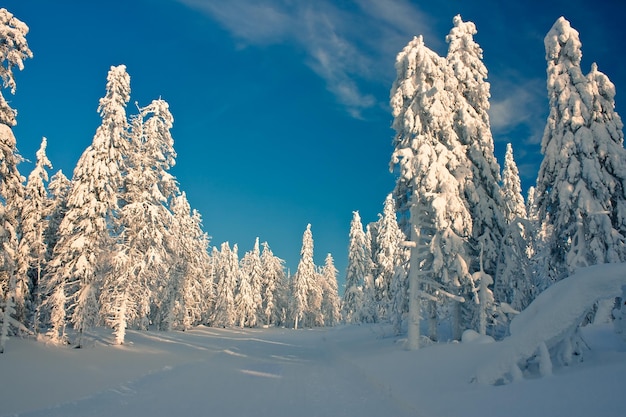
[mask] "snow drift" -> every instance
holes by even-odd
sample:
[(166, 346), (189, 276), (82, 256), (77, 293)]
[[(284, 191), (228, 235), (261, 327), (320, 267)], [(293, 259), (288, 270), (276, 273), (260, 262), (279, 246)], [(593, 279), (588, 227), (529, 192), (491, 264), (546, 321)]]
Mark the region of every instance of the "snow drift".
[(539, 359), (540, 373), (551, 374), (552, 360), (549, 352), (560, 345), (566, 345), (558, 351), (562, 355), (567, 355), (568, 345), (579, 327), (584, 317), (597, 301), (621, 295), (621, 287), (626, 284), (626, 263), (598, 265), (581, 269), (573, 275), (556, 283), (543, 292), (523, 311), (511, 323), (510, 330), (511, 336), (498, 343), (497, 349), (487, 363), (477, 371), (476, 380), (481, 383), (494, 384), (510, 382), (522, 377), (520, 365), (536, 355)]

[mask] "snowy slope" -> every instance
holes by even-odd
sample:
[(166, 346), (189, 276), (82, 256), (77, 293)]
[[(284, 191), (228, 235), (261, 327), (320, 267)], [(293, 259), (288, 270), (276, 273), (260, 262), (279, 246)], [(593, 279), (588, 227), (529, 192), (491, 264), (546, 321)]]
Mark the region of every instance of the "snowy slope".
[(79, 350), (46, 345), (28, 340), (10, 339), (5, 354), (0, 357), (0, 371), (3, 381), (0, 391), (0, 416), (173, 416), (376, 416), (558, 416), (621, 415), (618, 411), (623, 408), (623, 376), (626, 372), (626, 345), (614, 334), (611, 325), (589, 327), (584, 334), (591, 350), (584, 364), (556, 371), (551, 378), (528, 380), (499, 387), (470, 383), (478, 365), (492, 356), (500, 344), (439, 344), (413, 352), (404, 349), (402, 341), (390, 336), (390, 328), (378, 326), (360, 326), (310, 330), (270, 329), (217, 329), (200, 327), (188, 332), (128, 332), (128, 345), (118, 347), (107, 344), (113, 338), (104, 330), (88, 347)]

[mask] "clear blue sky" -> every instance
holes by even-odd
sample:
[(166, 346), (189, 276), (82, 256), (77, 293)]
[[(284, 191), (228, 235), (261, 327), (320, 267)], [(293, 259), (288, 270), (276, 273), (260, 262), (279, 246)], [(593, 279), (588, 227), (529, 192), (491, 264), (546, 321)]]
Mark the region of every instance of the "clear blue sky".
[[(626, 118), (626, 35), (624, 2), (609, 0), (476, 1), (326, 0), (106, 0), (6, 0), (1, 4), (30, 27), (28, 40), (34, 56), (17, 75), (17, 95), (2, 92), (19, 113), (16, 134), (19, 152), (32, 161), (43, 135), (48, 138), (48, 155), (56, 170), (61, 169), (70, 177), (81, 152), (90, 144), (100, 120), (96, 110), (105, 89), (107, 71), (111, 65), (125, 64), (131, 77), (132, 101), (143, 105), (160, 96), (168, 102), (175, 118), (173, 133), (178, 157), (174, 172), (193, 207), (199, 210), (214, 246), (226, 241), (239, 244), (241, 255), (250, 249), (258, 235), (295, 273), (304, 229), (311, 222), (315, 245), (315, 262), (321, 265), (327, 253), (333, 253), (342, 280), (346, 266), (349, 225), (353, 210), (359, 210), (364, 223), (375, 221), (395, 178), (387, 171), (393, 134), (387, 97), (395, 76), (394, 57), (414, 35), (424, 34), (426, 45), (443, 55), (446, 51), (445, 37), (457, 12), (478, 26), (477, 42), (483, 47), (492, 93), (492, 124), (498, 157), (501, 162), (506, 142), (512, 141), (525, 188), (534, 183), (540, 161), (539, 144), (548, 110), (545, 86), (544, 36), (561, 14), (579, 31), (583, 47), (583, 71), (587, 73), (593, 60), (617, 87), (617, 111)], [(18, 167), (26, 177), (33, 163), (25, 162)], [(127, 113), (136, 112), (132, 103)]]

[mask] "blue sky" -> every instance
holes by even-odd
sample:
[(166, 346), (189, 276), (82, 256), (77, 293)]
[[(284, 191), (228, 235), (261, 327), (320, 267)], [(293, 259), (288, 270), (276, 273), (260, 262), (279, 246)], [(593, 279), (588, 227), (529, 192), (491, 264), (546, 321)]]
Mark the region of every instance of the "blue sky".
[[(6, 0), (1, 4), (30, 27), (28, 40), (34, 56), (17, 75), (17, 95), (2, 92), (19, 114), (15, 132), (20, 153), (32, 161), (43, 135), (48, 138), (48, 155), (56, 170), (61, 169), (70, 177), (81, 152), (90, 144), (100, 120), (96, 110), (105, 88), (107, 70), (112, 65), (125, 64), (131, 77), (132, 99), (127, 113), (135, 113), (134, 101), (144, 106), (158, 96), (168, 101), (175, 120), (173, 132), (178, 158), (173, 171), (194, 208), (199, 209), (213, 246), (225, 241), (239, 244), (241, 254), (251, 249), (256, 237), (268, 242), (276, 255), (285, 259), (292, 273), (296, 271), (303, 230), (311, 222), (315, 246), (315, 262), (321, 265), (327, 253), (333, 254), (342, 279), (346, 266), (349, 226), (353, 211), (358, 209), (364, 222), (375, 221), (395, 180), (388, 170), (392, 133), (388, 97), (395, 76), (394, 57), (414, 35), (423, 34), (427, 46), (442, 55), (446, 53), (445, 39), (456, 13), (477, 24), (476, 41), (482, 46), (492, 91), (491, 116), (497, 156), (501, 162), (507, 141), (512, 143), (525, 188), (534, 183), (541, 158), (539, 145), (548, 110), (545, 88), (544, 36), (558, 17), (564, 15), (579, 32), (583, 47), (583, 71), (587, 72), (594, 61), (617, 87), (617, 112), (626, 113), (626, 29), (623, 23), (626, 5), (612, 0), (477, 1), (329, 0), (119, 0), (97, 1), (65, 0)], [(18, 167), (24, 176), (29, 174), (33, 163), (25, 162)]]

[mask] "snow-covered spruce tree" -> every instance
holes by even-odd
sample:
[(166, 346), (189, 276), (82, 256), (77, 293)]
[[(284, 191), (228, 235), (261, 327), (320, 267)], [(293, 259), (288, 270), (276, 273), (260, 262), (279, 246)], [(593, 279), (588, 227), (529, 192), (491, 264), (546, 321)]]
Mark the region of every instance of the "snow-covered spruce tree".
[(535, 186), (530, 186), (527, 193), (526, 202), (526, 209), (528, 220), (528, 226), (531, 232), (527, 234), (528, 242), (528, 257), (530, 261), (530, 274), (531, 272), (534, 287), (533, 294), (533, 298), (551, 285), (552, 283), (548, 276), (548, 269), (546, 268), (548, 253), (547, 245), (548, 241), (547, 236), (550, 229), (549, 225), (540, 219), (538, 210), (537, 199), (537, 190)]
[[(456, 87), (455, 96), (454, 115), (456, 132), (461, 143), (466, 146), (466, 160), (472, 174), (464, 177), (462, 182), (463, 196), (472, 218), (472, 234), (470, 240), (470, 272), (481, 272), (476, 277), (486, 274), (495, 277), (502, 239), (507, 225), (503, 215), (503, 200), (499, 185), (500, 177), (500, 169), (494, 154), (494, 145), (490, 126), (489, 111), (490, 86), (487, 80), (487, 69), (482, 61), (483, 51), (473, 38), (477, 32), (474, 22), (463, 22), (458, 14), (453, 20), (454, 26), (446, 38), (449, 45), (447, 61), (458, 83), (449, 85)], [(475, 327), (478, 319), (473, 311), (476, 307), (471, 303), (465, 303), (465, 310)]]
[[(4, 350), (5, 341), (11, 330), (10, 325), (14, 328), (19, 327), (25, 329), (23, 325), (25, 288), (17, 278), (19, 206), (23, 196), (23, 180), (16, 166), (21, 159), (17, 153), (16, 141), (11, 128), (16, 125), (16, 111), (10, 107), (0, 90), (0, 246), (1, 250), (0, 263), (0, 353)], [(13, 74), (13, 68), (23, 69), (23, 60), (32, 56), (25, 37), (29, 30), (27, 26), (4, 8), (0, 8), (0, 77), (2, 81), (2, 88), (8, 88), (11, 93), (15, 93), (16, 85)]]
[(338, 293), (338, 289), (337, 276), (338, 272), (334, 264), (334, 260), (330, 252), (326, 257), (324, 265), (321, 272), (323, 288), (323, 295), (321, 308), (324, 319), (324, 324), (327, 326), (334, 326), (340, 323), (341, 319), (341, 302)]
[(373, 273), (376, 291), (376, 300), (378, 304), (379, 316), (382, 320), (389, 320), (393, 303), (392, 282), (395, 270), (402, 262), (402, 250), (401, 243), (405, 240), (405, 236), (400, 229), (396, 217), (395, 202), (391, 193), (386, 198), (384, 203), (382, 216), (379, 213), (379, 218), (377, 222), (374, 248), (372, 256), (375, 269)]
[(614, 109), (615, 88), (605, 75), (598, 72), (595, 65), (586, 78), (580, 69), (581, 47), (577, 31), (573, 29), (568, 21), (561, 17), (555, 23), (545, 38), (547, 66), (547, 86), (550, 103), (550, 112), (542, 141), (543, 158), (537, 181), (537, 204), (539, 216), (543, 221), (541, 227), (546, 235), (545, 250), (537, 253), (543, 260), (549, 282), (561, 280), (574, 272), (577, 268), (596, 264), (626, 261), (625, 235), (626, 231), (626, 152), (623, 146), (623, 124)]
[(360, 313), (363, 307), (363, 289), (365, 277), (369, 272), (370, 261), (367, 257), (366, 250), (366, 238), (358, 211), (354, 210), (349, 235), (348, 264), (346, 274), (346, 281), (344, 293), (342, 301), (342, 312), (343, 320), (347, 323), (360, 323)]
[(52, 176), (48, 185), (49, 201), (47, 225), (44, 235), (46, 251), (45, 257), (46, 269), (39, 286), (42, 303), (39, 312), (39, 323), (48, 325), (47, 336), (55, 343), (61, 344), (66, 342), (65, 328), (66, 324), (66, 298), (64, 285), (54, 285), (51, 274), (50, 262), (53, 256), (53, 251), (59, 239), (59, 228), (67, 210), (67, 198), (72, 185), (69, 180), (60, 170)]
[(285, 313), (288, 307), (285, 304), (284, 299), (286, 295), (285, 280), (285, 276), (284, 261), (273, 254), (267, 242), (262, 243), (261, 261), (262, 281), (262, 317), (265, 325), (275, 325), (281, 323), (284, 309)]
[(50, 206), (45, 185), (49, 178), (46, 168), (53, 168), (46, 154), (47, 139), (44, 137), (36, 154), (36, 160), (35, 167), (29, 175), (25, 189), (24, 199), (21, 206), (21, 236), (19, 247), (20, 268), (18, 274), (18, 281), (21, 285), (23, 295), (22, 299), (25, 303), (20, 307), (24, 310), (21, 320), (25, 320), (27, 314), (34, 332), (39, 332), (39, 314), (41, 303), (41, 293), (40, 286), (45, 271), (47, 248), (45, 238), (45, 233), (47, 226)]
[(530, 265), (530, 256), (532, 252), (532, 234), (535, 233), (533, 223), (528, 220), (526, 208), (521, 192), (521, 183), (517, 166), (514, 160), (512, 146), (508, 143), (506, 149), (502, 178), (502, 190), (504, 201), (504, 213), (507, 223), (500, 251), (497, 273), (498, 279), (494, 288), (495, 297), (501, 303), (508, 303), (514, 310), (521, 311), (532, 301), (536, 294), (536, 289)]
[(460, 338), (461, 332), (469, 323), (461, 317), (460, 304), (466, 300), (460, 294), (476, 297), (476, 287), (469, 272), (468, 257), (470, 250), (467, 241), (472, 235), (472, 220), (463, 192), (463, 184), (460, 180), (472, 175), (466, 159), (466, 146), (460, 143), (454, 124), (453, 109), (456, 102), (456, 80), (446, 61), (424, 45), (422, 37), (415, 37), (399, 54), (396, 61), (397, 77), (391, 91), (391, 105), (394, 118), (393, 127), (396, 132), (393, 153), (390, 166), (400, 168), (394, 195), (400, 196), (400, 202), (408, 202), (410, 213), (410, 232), (411, 258), (409, 268), (409, 298), (408, 343), (410, 349), (418, 349), (420, 333), (420, 297), (426, 297), (429, 301), (431, 337), (436, 338), (437, 322), (436, 306), (441, 301), (438, 296), (445, 295), (453, 300), (452, 326), (454, 338)]
[(514, 159), (512, 144), (508, 143), (506, 147), (505, 158), (502, 176), (502, 193), (504, 202), (503, 206), (505, 219), (508, 224), (512, 223), (516, 219), (527, 219), (527, 211), (522, 193), (521, 182), (518, 169)]
[(215, 279), (215, 302), (213, 316), (210, 324), (217, 327), (230, 327), (234, 325), (236, 317), (235, 304), (235, 295), (237, 288), (239, 276), (239, 262), (237, 252), (238, 249), (236, 243), (231, 250), (227, 241), (221, 244), (220, 252), (214, 247), (212, 256)]
[(67, 198), (72, 185), (70, 181), (63, 173), (61, 169), (51, 176), (47, 189), (49, 196), (49, 211), (47, 225), (45, 232), (45, 245), (47, 249), (46, 256), (46, 262), (52, 258), (53, 250), (59, 238), (59, 228), (62, 220), (67, 210)]
[(101, 314), (106, 324), (113, 328), (117, 344), (123, 344), (126, 328), (129, 324), (146, 329), (153, 299), (170, 300), (161, 293), (155, 294), (160, 289), (166, 287), (168, 270), (174, 262), (169, 256), (167, 245), (177, 239), (172, 235), (177, 228), (170, 212), (165, 206), (177, 188), (175, 181), (168, 171), (174, 164), (175, 153), (170, 132), (173, 122), (173, 118), (165, 101), (156, 99), (148, 106), (139, 110), (139, 114), (132, 119), (129, 145), (123, 168), (125, 173), (120, 197), (123, 203), (116, 217), (121, 231), (118, 239), (119, 245), (111, 271), (104, 276), (100, 298)]
[(113, 250), (117, 246), (119, 227), (117, 216), (119, 208), (120, 190), (123, 184), (123, 176), (120, 164), (127, 154), (128, 142), (128, 125), (125, 108), (130, 96), (130, 79), (123, 64), (110, 69), (107, 77), (106, 94), (100, 101), (98, 110), (102, 118), (102, 123), (97, 129), (92, 143), (81, 156), (74, 171), (71, 188), (67, 201), (67, 211), (59, 229), (60, 238), (54, 250), (53, 258), (50, 265), (54, 269), (49, 284), (53, 287), (65, 285), (68, 299), (70, 319), (77, 336), (76, 345), (81, 346), (83, 332), (97, 323), (99, 315), (99, 292), (103, 277), (111, 271)]
[(324, 325), (324, 319), (322, 310), (323, 294), (323, 278), (313, 261), (314, 246), (310, 223), (303, 236), (303, 243), (301, 253), (301, 258), (295, 275), (299, 273), (303, 276), (306, 283), (307, 291), (307, 308), (305, 313), (303, 325), (307, 327), (318, 327)]
[(255, 327), (257, 324), (257, 307), (254, 303), (254, 296), (249, 276), (243, 274), (240, 269), (239, 282), (234, 300), (235, 310), (235, 323), (240, 327)]
[(240, 278), (239, 287), (235, 299), (235, 305), (237, 317), (236, 321), (240, 327), (253, 327), (257, 326), (263, 313), (262, 302), (262, 268), (259, 242), (257, 237), (253, 249), (245, 254), (240, 261)]
[(375, 224), (368, 224), (365, 228), (365, 249), (364, 258), (366, 262), (365, 270), (367, 271), (363, 278), (361, 310), (357, 313), (358, 320), (359, 322), (368, 323), (374, 323), (379, 321), (379, 304), (377, 298), (374, 273), (375, 271), (375, 267), (373, 260), (372, 244), (373, 240), (372, 227)]
[[(291, 283), (291, 312), (295, 330), (300, 325), (303, 327), (312, 327), (317, 325), (319, 311), (314, 311), (310, 304), (312, 302), (317, 303), (317, 296), (318, 286), (317, 279), (318, 275), (316, 269), (313, 259), (314, 244), (310, 224), (308, 224), (303, 236), (302, 242), (301, 255), (296, 272)], [(321, 293), (319, 297), (321, 307)]]
[(169, 247), (171, 263), (166, 296), (167, 303), (164, 310), (165, 329), (173, 328), (185, 330), (206, 320), (214, 298), (213, 285), (213, 273), (211, 261), (208, 253), (209, 237), (202, 229), (202, 219), (198, 211), (191, 208), (184, 192), (172, 199), (170, 206), (173, 216), (173, 227)]

